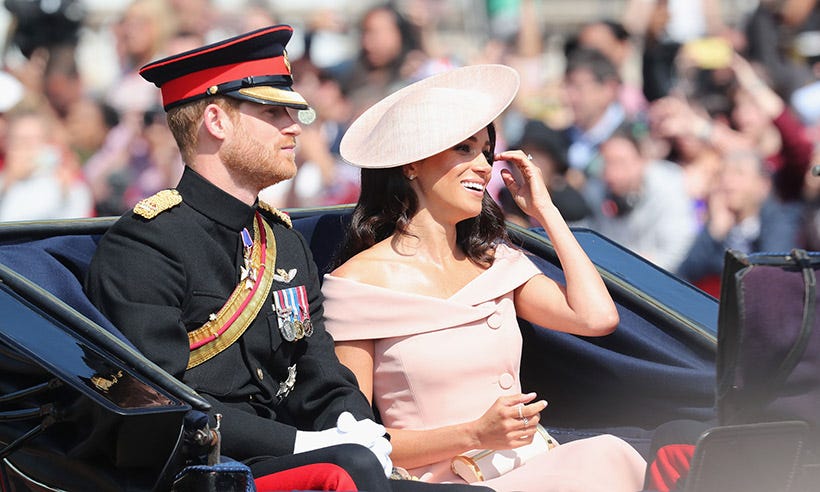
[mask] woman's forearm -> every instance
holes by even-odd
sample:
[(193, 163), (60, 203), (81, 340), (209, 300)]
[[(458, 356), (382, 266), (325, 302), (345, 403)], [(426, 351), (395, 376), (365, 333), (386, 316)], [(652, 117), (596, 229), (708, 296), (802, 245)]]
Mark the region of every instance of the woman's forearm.
[(396, 466), (410, 469), (450, 459), (459, 454), (479, 447), (478, 441), (468, 424), (458, 424), (439, 428), (426, 430), (386, 429), (390, 435), (393, 448), (391, 459)]
[(537, 208), (533, 218), (540, 223), (553, 245), (565, 275), (567, 303), (585, 325), (595, 331), (609, 327), (614, 328), (618, 321), (617, 311), (609, 293), (598, 271), (578, 242), (555, 206), (551, 203)]

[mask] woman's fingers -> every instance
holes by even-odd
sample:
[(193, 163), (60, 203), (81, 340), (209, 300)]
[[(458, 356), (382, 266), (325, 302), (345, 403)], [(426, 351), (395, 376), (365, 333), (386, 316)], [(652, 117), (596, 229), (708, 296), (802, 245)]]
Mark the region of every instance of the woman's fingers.
[(525, 181), (529, 181), (540, 177), (540, 169), (533, 163), (531, 155), (526, 154), (520, 150), (510, 150), (495, 155), (495, 160), (504, 160), (514, 165), (518, 169)]
[(535, 398), (535, 393), (530, 393), (511, 400), (512, 405), (511, 412), (508, 411), (508, 417), (522, 424), (527, 427), (536, 425), (540, 419), (540, 412), (546, 408), (547, 404), (546, 400), (541, 400), (527, 404)]

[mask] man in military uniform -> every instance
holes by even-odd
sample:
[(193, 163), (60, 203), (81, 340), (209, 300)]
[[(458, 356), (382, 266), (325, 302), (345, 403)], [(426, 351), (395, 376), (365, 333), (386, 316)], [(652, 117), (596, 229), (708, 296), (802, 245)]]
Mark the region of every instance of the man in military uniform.
[(169, 123), (186, 166), (178, 186), (145, 199), (113, 225), (100, 242), (85, 284), (90, 299), (147, 357), (197, 391), (212, 404), (212, 426), (216, 413), (221, 415), (222, 454), (249, 463), (258, 485), (282, 488), (271, 475), (312, 463), (331, 463), (343, 469), (358, 489), (372, 491), (451, 487), (385, 478), (391, 473), (390, 447), (382, 426), (375, 423), (370, 405), (359, 391), (354, 376), (335, 357), (332, 338), (324, 330), (318, 273), (304, 238), (292, 229), (288, 216), (257, 200), (259, 190), (294, 176), (296, 169), (294, 152), (302, 124), (313, 119), (307, 102), (291, 88), (292, 78), (285, 47), (293, 32), (287, 25), (268, 27), (148, 64), (139, 73), (160, 88)]

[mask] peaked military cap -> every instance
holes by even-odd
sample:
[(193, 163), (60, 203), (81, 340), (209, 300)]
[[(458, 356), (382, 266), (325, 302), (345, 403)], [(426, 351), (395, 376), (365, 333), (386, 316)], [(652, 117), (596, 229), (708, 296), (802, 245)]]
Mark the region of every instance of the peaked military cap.
[(219, 94), (263, 104), (279, 105), (301, 110), (309, 110), (308, 104), (303, 97), (292, 89), (292, 74), (285, 47), (293, 33), (292, 27), (287, 25), (276, 25), (263, 28), (208, 45), (152, 62), (142, 67), (139, 72), (142, 77), (160, 88), (165, 110), (206, 97)]

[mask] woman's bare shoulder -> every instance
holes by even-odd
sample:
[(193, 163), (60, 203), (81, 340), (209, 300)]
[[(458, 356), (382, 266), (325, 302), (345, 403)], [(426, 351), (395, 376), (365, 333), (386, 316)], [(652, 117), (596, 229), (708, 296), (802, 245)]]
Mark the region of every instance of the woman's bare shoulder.
[(379, 243), (359, 253), (354, 256), (331, 272), (332, 276), (346, 279), (358, 282), (381, 286), (385, 286), (385, 279), (390, 278), (392, 267), (397, 259), (394, 251), (390, 248), (383, 247), (383, 243)]

